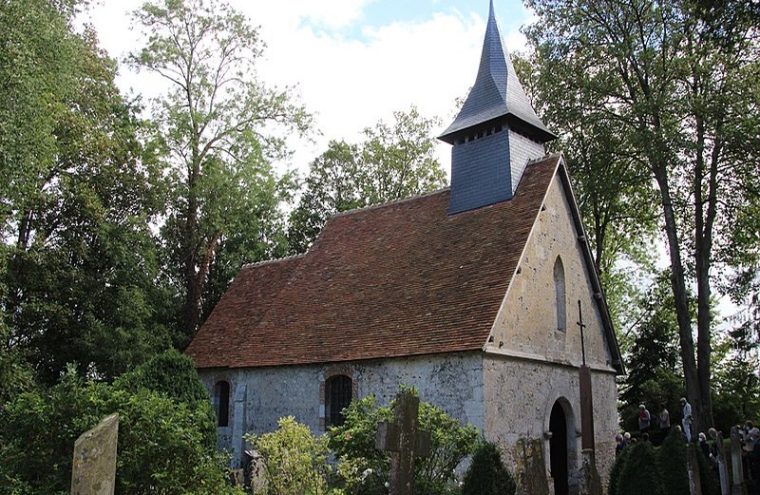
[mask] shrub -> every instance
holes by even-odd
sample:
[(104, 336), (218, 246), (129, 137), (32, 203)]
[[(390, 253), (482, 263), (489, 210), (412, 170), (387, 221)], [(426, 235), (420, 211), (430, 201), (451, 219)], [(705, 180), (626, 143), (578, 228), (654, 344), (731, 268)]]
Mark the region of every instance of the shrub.
[(662, 478), (656, 460), (654, 449), (649, 442), (639, 442), (630, 447), (630, 451), (625, 462), (617, 484), (617, 495), (666, 495), (662, 488)]
[(632, 447), (628, 446), (618, 454), (610, 472), (608, 490), (608, 495), (618, 495), (618, 489), (620, 477)]
[(171, 349), (155, 356), (133, 370), (122, 375), (115, 380), (115, 385), (119, 388), (132, 392), (136, 392), (142, 388), (163, 394), (176, 401), (189, 403), (209, 400), (208, 392), (200, 380), (195, 367), (191, 359), (175, 350)]
[(464, 483), (462, 489), (462, 495), (514, 495), (516, 488), (515, 482), (511, 475), (502, 462), (501, 454), (496, 445), (490, 442), (481, 442), (473, 455), (471, 464), (464, 477)]
[(48, 390), (25, 393), (9, 404), (0, 423), (0, 455), (6, 480), (0, 481), (0, 493), (15, 493), (27, 495), (67, 494), (69, 490), (74, 441), (80, 434), (96, 425), (106, 415), (116, 412), (120, 413), (116, 493), (160, 493), (164, 495), (186, 494), (203, 495), (241, 493), (226, 483), (223, 458), (207, 445), (205, 433), (209, 426), (208, 403), (187, 403), (174, 401), (163, 395), (144, 389), (134, 393), (105, 384), (86, 383), (71, 372), (57, 385)]
[[(374, 396), (369, 396), (362, 399), (353, 401), (345, 411), (345, 421), (342, 426), (331, 428), (329, 434), (329, 446), (339, 460), (338, 473), (348, 495), (373, 495), (388, 493), (384, 485), (388, 481), (389, 455), (375, 449), (375, 435), (379, 421), (394, 421), (391, 407), (378, 407)], [(432, 494), (439, 495), (451, 489), (455, 482), (455, 469), (464, 458), (473, 452), (477, 443), (478, 431), (472, 425), (463, 426), (440, 409), (426, 402), (421, 402), (419, 414), (419, 428), (431, 432), (431, 456), (415, 459), (416, 494), (421, 495)]]
[(327, 460), (328, 452), (326, 438), (313, 436), (308, 427), (296, 422), (292, 416), (279, 419), (277, 431), (258, 436), (247, 436), (264, 459), (267, 485), (266, 493), (270, 495), (319, 495), (327, 493), (327, 480), (330, 470)]
[(719, 480), (715, 472), (711, 467), (710, 462), (704, 455), (701, 449), (696, 448), (696, 454), (700, 472), (700, 482), (703, 495), (721, 495)]
[(682, 438), (681, 433), (678, 429), (673, 428), (659, 449), (658, 456), (659, 466), (662, 477), (664, 491), (669, 495), (689, 495), (690, 493), (688, 474), (686, 445)]

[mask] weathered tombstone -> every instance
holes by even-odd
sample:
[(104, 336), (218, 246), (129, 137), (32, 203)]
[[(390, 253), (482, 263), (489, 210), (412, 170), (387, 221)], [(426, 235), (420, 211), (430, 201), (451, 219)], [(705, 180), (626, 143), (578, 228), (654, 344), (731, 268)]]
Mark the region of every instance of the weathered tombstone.
[(692, 443), (687, 443), (687, 468), (689, 481), (690, 493), (692, 495), (702, 495), (702, 491), (699, 464), (697, 458), (697, 446)]
[(742, 495), (746, 494), (744, 479), (742, 453), (742, 444), (738, 429), (735, 425), (730, 431), (731, 445), (732, 486), (732, 495)]
[(112, 414), (101, 421), (97, 426), (81, 435), (75, 442), (72, 472), (71, 495), (114, 495), (116, 468), (119, 414)]
[(546, 473), (546, 468), (543, 455), (542, 443), (541, 439), (520, 438), (517, 442), (516, 449), (516, 465), (517, 493), (520, 495), (550, 495), (549, 482)]
[(725, 449), (723, 443), (722, 433), (712, 428), (709, 431), (710, 436), (714, 439), (716, 445), (719, 473), (721, 493), (723, 495), (731, 495), (730, 486), (730, 482), (726, 458)]
[(581, 475), (582, 473), (581, 485), (579, 488), (579, 495), (603, 495), (602, 482), (596, 466), (595, 457), (595, 451), (592, 449), (582, 449), (582, 464)]
[(424, 457), (430, 454), (430, 433), (418, 429), (419, 398), (410, 391), (404, 390), (397, 395), (394, 406), (395, 423), (379, 423), (376, 438), (376, 446), (379, 450), (391, 452), (391, 467), (389, 485), (389, 495), (413, 495), (415, 486), (414, 479), (414, 457)]

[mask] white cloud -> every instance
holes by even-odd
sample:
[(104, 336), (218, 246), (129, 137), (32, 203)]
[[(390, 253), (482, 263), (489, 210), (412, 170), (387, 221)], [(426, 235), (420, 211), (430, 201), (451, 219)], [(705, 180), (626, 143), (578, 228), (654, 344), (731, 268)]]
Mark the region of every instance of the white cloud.
[[(358, 139), (361, 130), (382, 118), (389, 119), (393, 111), (416, 105), (424, 115), (441, 117), (445, 127), (455, 115), (454, 99), (465, 95), (476, 74), (485, 22), (481, 16), (452, 9), (432, 14), (427, 20), (416, 22), (396, 21), (383, 26), (359, 28), (362, 35), (356, 38), (347, 37), (343, 28), (361, 26), (362, 10), (374, 0), (334, 0), (327, 2), (308, 0), (292, 0), (287, 3), (233, 0), (233, 4), (251, 18), (252, 23), (261, 26), (261, 33), (268, 46), (257, 69), (259, 76), (266, 82), (280, 86), (297, 86), (297, 91), (306, 107), (316, 115), (316, 126), (321, 135), (312, 143), (294, 141), (295, 153), (293, 164), (305, 170), (309, 161), (323, 150), (329, 139)], [(102, 45), (113, 56), (122, 59), (129, 50), (139, 45), (139, 33), (130, 30), (128, 12), (138, 8), (142, 0), (123, 0), (118, 2), (108, 1), (92, 10), (92, 21), (98, 31)], [(161, 80), (142, 73), (138, 75), (123, 65), (119, 83), (124, 90), (132, 88), (148, 98), (160, 92)], [(523, 46), (525, 38), (517, 31), (504, 34), (510, 48)], [(444, 166), (448, 168), (449, 146), (441, 144), (438, 151)]]

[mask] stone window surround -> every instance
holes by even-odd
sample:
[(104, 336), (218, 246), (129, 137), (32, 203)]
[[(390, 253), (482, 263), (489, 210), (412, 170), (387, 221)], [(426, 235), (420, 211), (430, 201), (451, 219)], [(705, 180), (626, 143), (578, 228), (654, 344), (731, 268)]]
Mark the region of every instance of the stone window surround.
[(321, 431), (327, 431), (326, 389), (326, 382), (331, 378), (335, 376), (342, 375), (346, 376), (351, 379), (352, 387), (352, 400), (358, 398), (358, 383), (354, 376), (354, 371), (352, 366), (348, 364), (337, 364), (328, 366), (323, 370), (319, 386), (319, 427)]

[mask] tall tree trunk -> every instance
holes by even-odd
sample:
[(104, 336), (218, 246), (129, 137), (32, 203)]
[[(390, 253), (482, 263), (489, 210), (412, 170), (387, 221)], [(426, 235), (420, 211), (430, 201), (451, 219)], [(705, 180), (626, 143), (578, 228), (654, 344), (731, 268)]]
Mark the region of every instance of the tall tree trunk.
[(675, 214), (673, 207), (665, 160), (654, 156), (653, 165), (653, 170), (660, 192), (669, 252), (671, 272), (671, 283), (674, 296), (679, 335), (680, 346), (686, 389), (688, 398), (693, 407), (693, 415), (699, 432), (703, 430), (702, 396), (694, 349), (688, 299)]

